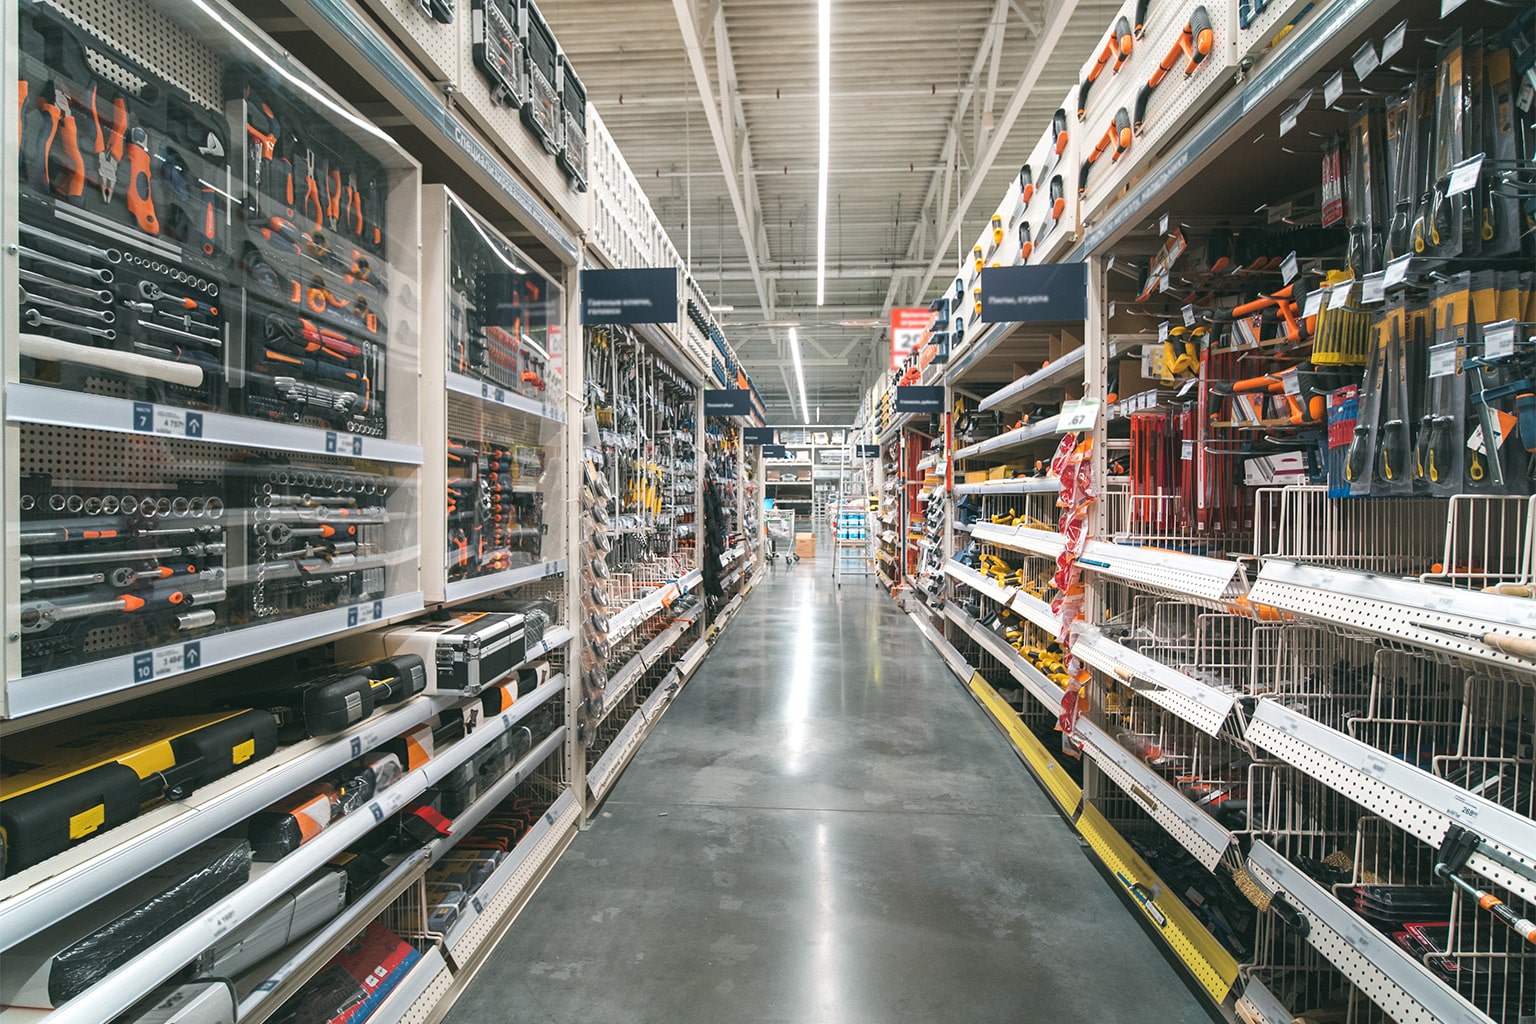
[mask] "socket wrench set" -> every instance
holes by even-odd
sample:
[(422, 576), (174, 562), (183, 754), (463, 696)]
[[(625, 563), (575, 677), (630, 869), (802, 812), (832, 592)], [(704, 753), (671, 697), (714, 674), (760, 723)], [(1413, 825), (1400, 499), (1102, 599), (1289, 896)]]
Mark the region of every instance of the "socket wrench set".
[(59, 668), (194, 637), (227, 620), (226, 550), (228, 517), (222, 480), (202, 478), (171, 479), (152, 487), (101, 481), (86, 485), (35, 472), (20, 479), (20, 594), (19, 617), (23, 671), (29, 673)]
[[(387, 306), (391, 286), (410, 291), (412, 272), (387, 266), (386, 245), (414, 247), (414, 239), (387, 241), (385, 217), (391, 178), (415, 178), (406, 158), (342, 109), (322, 112), (325, 93), (307, 89), (305, 102), (237, 54), (214, 24), (183, 26), (143, 0), (130, 4), (119, 26), (85, 0), (22, 3), (20, 14), (19, 282), (21, 379), (74, 391), (259, 417), (378, 437), (386, 436)], [(164, 37), (145, 38), (144, 21)]]
[(537, 401), (559, 403), (563, 384), (557, 359), (564, 294), (561, 287), (534, 269), (532, 262), (446, 192), (449, 210), (449, 273), (448, 370)]

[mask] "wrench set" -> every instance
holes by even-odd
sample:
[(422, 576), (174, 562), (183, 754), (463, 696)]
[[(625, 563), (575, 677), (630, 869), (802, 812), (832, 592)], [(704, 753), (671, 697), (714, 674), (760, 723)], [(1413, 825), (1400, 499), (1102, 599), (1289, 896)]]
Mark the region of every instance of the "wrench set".
[(35, 383), (380, 436), (386, 435), (385, 402), (388, 332), (383, 313), (391, 282), (384, 259), (388, 173), (361, 141), (334, 124), (317, 99), (302, 101), (250, 67), (227, 63), (216, 94), (196, 97), (46, 5), (23, 4), (20, 35), (21, 201), (19, 236), (22, 377)]
[(462, 580), (528, 566), (541, 561), (547, 529), (544, 516), (543, 475), (546, 463), (543, 448), (448, 438), (447, 449), (446, 510), (448, 581)]
[(393, 519), (386, 506), (398, 483), (384, 475), (336, 469), (330, 466), (274, 463), (248, 469), (245, 475), (250, 515), (246, 532), (247, 560), (240, 573), (246, 596), (244, 612), (255, 622), (381, 599), (385, 596), (386, 568), (393, 560), (386, 532)]
[(28, 673), (51, 670), (196, 637), (227, 620), (226, 548), (228, 515), (220, 482), (207, 480), (175, 480), (152, 488), (104, 483), (81, 487), (38, 474), (21, 479), (20, 576), (20, 624), (23, 670)]
[(451, 261), (449, 299), (448, 369), (531, 399), (559, 401), (560, 380), (552, 378), (550, 346), (558, 341), (563, 289), (530, 268), (531, 263), (514, 248), (499, 239), (456, 201), (449, 201)]

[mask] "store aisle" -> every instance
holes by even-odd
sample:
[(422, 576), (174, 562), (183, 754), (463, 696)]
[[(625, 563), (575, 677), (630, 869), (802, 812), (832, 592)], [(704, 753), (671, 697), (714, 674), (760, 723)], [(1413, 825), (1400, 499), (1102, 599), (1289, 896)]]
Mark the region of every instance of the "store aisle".
[(769, 575), (639, 753), (588, 833), (579, 836), (447, 1019), (453, 1024), (662, 1024), (741, 1022), (996, 1022), (1008, 1020), (1206, 1022), (1212, 1018), (1097, 872), (1071, 832), (907, 617), (866, 578), (835, 588), (824, 564), (804, 563)]

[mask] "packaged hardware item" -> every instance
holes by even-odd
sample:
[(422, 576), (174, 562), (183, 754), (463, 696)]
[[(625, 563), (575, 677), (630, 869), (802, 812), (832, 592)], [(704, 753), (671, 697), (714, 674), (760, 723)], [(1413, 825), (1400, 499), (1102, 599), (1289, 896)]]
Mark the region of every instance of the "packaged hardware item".
[(421, 954), (382, 923), (375, 920), (351, 943), (340, 952), (309, 982), (289, 999), (270, 1019), (276, 1024), (354, 1024), (365, 1020), (383, 1002), (420, 958)]
[(347, 875), (339, 869), (327, 869), (315, 875), (251, 919), (221, 938), (203, 954), (194, 967), (199, 975), (227, 978), (237, 977), (267, 958), (323, 926), (337, 915), (346, 905)]
[(122, 1024), (235, 1024), (237, 1013), (236, 993), (233, 984), (227, 978), (219, 977), (168, 985), (157, 990), (121, 1018)]
[(64, 1004), (243, 885), (251, 872), (251, 849), (246, 841), (220, 837), (197, 846), (5, 951), (5, 969), (0, 972), (0, 1005), (50, 1009)]

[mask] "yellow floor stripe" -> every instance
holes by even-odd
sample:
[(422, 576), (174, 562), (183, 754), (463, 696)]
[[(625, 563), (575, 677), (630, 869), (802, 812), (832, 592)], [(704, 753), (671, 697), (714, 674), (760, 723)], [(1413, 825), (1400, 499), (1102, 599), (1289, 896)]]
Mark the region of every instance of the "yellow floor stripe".
[(975, 697), (997, 722), (1050, 796), (1071, 816), (1075, 813), (1082, 799), (1081, 789), (1062, 767), (1048, 749), (1022, 722), (1017, 711), (1001, 697), (978, 672), (970, 679), (969, 688)]
[(1112, 874), (1131, 895), (1168, 944), (1218, 1003), (1226, 999), (1237, 977), (1238, 964), (1175, 894), (1167, 891), (1163, 883), (1090, 802), (1084, 802), (1077, 823), (1080, 833)]

